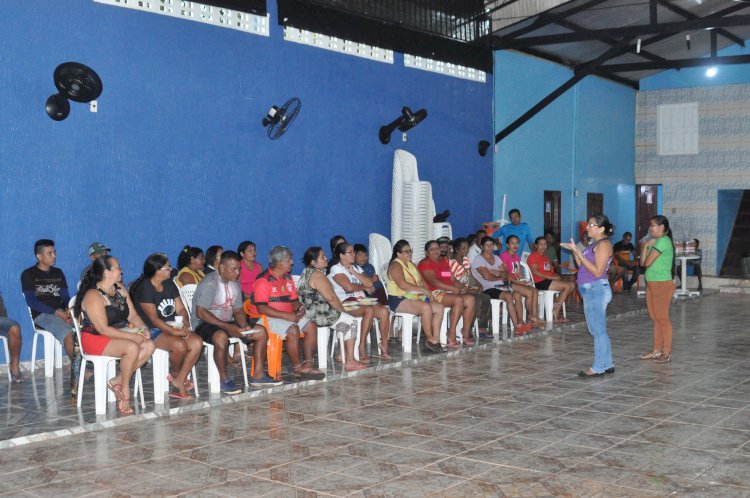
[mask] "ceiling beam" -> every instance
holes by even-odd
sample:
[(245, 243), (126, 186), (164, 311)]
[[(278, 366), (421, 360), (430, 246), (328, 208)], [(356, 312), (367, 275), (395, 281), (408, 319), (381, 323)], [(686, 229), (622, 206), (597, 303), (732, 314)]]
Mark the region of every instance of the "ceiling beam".
[(659, 61), (653, 61), (633, 63), (613, 64), (607, 64), (602, 66), (602, 68), (612, 72), (622, 72), (673, 69), (719, 65), (724, 65), (743, 64), (750, 63), (750, 55), (737, 55), (733, 56), (705, 57), (698, 58), (678, 59), (663, 62)]
[[(673, 4), (666, 0), (651, 0), (656, 1), (665, 8), (690, 20), (697, 19), (700, 17), (691, 12), (678, 6)], [(745, 47), (745, 41), (738, 36), (724, 29), (716, 29), (720, 34), (726, 38), (742, 47)]]
[[(575, 67), (574, 61), (567, 60), (556, 56), (552, 54), (529, 48), (525, 49), (519, 49), (518, 51), (525, 54), (536, 57), (571, 68)], [(632, 80), (616, 74), (599, 69), (595, 69), (591, 74), (632, 88), (639, 91), (639, 82), (636, 80)]]
[(495, 143), (498, 143), (529, 120), (585, 77), (591, 74), (606, 61), (620, 54), (630, 41), (630, 39), (625, 38), (598, 57), (576, 68), (573, 77), (568, 80), (552, 92), (517, 119), (498, 133), (495, 137)]
[(750, 25), (750, 16), (744, 15), (738, 15), (729, 17), (713, 16), (686, 21), (664, 23), (653, 25), (648, 24), (606, 29), (588, 30), (584, 32), (577, 32), (529, 37), (509, 40), (502, 38), (495, 37), (495, 49), (512, 49), (543, 45), (567, 43), (596, 40), (600, 41), (613, 38), (633, 38), (653, 34), (674, 34), (689, 31), (730, 26), (743, 26)]
[(569, 10), (554, 14), (541, 13), (535, 21), (530, 25), (508, 34), (502, 38), (506, 39), (513, 39), (546, 26), (557, 22), (561, 19), (564, 19), (579, 12), (596, 6), (609, 0), (591, 0)]

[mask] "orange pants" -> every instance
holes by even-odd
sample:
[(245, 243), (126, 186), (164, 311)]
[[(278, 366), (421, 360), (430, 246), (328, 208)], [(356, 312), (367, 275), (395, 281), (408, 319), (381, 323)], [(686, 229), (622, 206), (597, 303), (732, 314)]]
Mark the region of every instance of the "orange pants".
[(654, 344), (653, 351), (662, 351), (665, 353), (671, 353), (672, 335), (672, 325), (669, 316), (670, 307), (675, 288), (674, 281), (665, 281), (647, 282), (646, 296), (648, 312), (650, 317), (654, 323)]

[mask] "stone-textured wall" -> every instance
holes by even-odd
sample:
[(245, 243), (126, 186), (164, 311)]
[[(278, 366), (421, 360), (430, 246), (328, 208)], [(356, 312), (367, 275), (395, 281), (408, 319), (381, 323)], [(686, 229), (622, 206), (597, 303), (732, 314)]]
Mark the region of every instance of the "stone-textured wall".
[[(737, 85), (644, 91), (638, 92), (636, 118), (636, 153), (635, 174), (636, 184), (663, 184), (663, 212), (669, 219), (676, 237), (699, 238), (704, 258), (703, 269), (706, 274), (717, 274), (717, 191), (721, 189), (750, 189), (750, 85)], [(663, 104), (689, 103), (699, 102), (700, 153), (696, 155), (657, 156), (657, 106)]]

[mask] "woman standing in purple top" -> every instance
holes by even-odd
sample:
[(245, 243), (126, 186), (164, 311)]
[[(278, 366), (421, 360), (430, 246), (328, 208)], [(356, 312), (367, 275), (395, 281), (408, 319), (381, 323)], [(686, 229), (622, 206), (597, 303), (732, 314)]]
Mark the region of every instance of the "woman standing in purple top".
[(607, 216), (603, 215), (590, 217), (587, 227), (587, 232), (592, 242), (582, 253), (573, 240), (568, 244), (561, 244), (562, 247), (571, 251), (579, 268), (577, 279), (578, 288), (584, 303), (584, 312), (589, 332), (594, 338), (594, 361), (592, 367), (585, 371), (581, 371), (577, 374), (582, 377), (599, 377), (608, 374), (614, 373), (610, 340), (606, 331), (606, 309), (612, 298), (612, 292), (607, 277), (608, 268), (612, 259), (613, 250), (609, 236), (614, 231)]

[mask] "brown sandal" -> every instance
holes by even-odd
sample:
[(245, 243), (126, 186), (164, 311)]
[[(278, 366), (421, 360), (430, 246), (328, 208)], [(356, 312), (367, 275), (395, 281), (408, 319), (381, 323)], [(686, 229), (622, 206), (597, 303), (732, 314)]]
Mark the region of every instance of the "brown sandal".
[(663, 352), (657, 351), (652, 351), (642, 354), (639, 358), (643, 360), (654, 359), (655, 359), (661, 356)]

